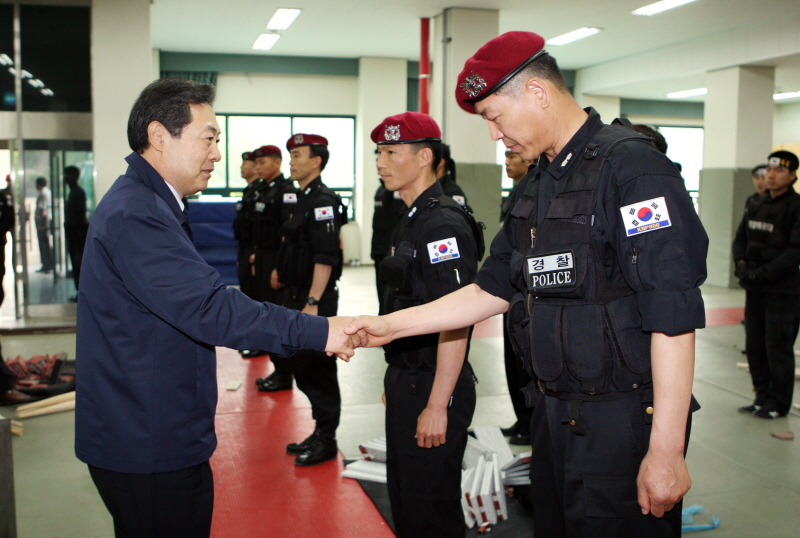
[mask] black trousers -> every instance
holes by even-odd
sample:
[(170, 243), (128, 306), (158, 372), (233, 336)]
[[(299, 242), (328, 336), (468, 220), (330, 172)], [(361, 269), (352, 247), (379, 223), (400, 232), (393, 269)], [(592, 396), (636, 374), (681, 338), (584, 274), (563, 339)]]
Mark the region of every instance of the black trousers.
[(532, 380), (531, 376), (526, 372), (523, 366), (522, 361), (515, 353), (512, 346), (507, 326), (507, 314), (503, 314), (504, 359), (507, 383), (512, 404), (517, 421), (522, 429), (520, 433), (527, 434), (532, 414), (532, 410), (526, 406), (525, 397), (522, 391)]
[(252, 299), (258, 300), (256, 279), (251, 270), (250, 257), (255, 251), (251, 245), (240, 243), (237, 258), (237, 273), (239, 281), (240, 289), (243, 293)]
[(207, 461), (191, 467), (169, 472), (146, 474), (136, 474), (111, 471), (89, 466), (90, 474), (106, 506), (113, 518), (116, 538), (208, 538), (210, 534), (214, 497), (213, 473)]
[(745, 317), (746, 345), (747, 356), (750, 372), (756, 395), (754, 403), (784, 414), (790, 410), (795, 382), (795, 357), (793, 348), (800, 325), (800, 298), (796, 295), (749, 291), (746, 294)]
[(264, 301), (279, 305), (282, 305), (284, 294), (282, 289), (275, 290), (271, 286), (271, 277), (272, 271), (277, 267), (278, 253), (278, 249), (271, 249), (260, 247), (255, 247), (255, 277), (258, 300), (263, 302)]
[(71, 226), (65, 226), (65, 236), (66, 244), (69, 254), (72, 266), (73, 277), (76, 290), (79, 289), (79, 282), (82, 263), (82, 258), (88, 230), (86, 226)]
[[(294, 373), (297, 386), (309, 399), (312, 409), (312, 416), (322, 437), (334, 439), (340, 421), (341, 409), (341, 396), (338, 380), (337, 357), (330, 357), (324, 352), (303, 350), (289, 358), (273, 358), (276, 368), (283, 372), (290, 371)], [(336, 316), (338, 308), (338, 291), (333, 289), (325, 292), (319, 300), (318, 315), (326, 317)], [(302, 310), (308, 297), (308, 288), (299, 290), (286, 290), (284, 306), (297, 310)]]
[[(586, 435), (576, 435), (567, 421), (569, 403), (553, 397), (539, 395), (533, 413), (531, 425), (532, 445), (531, 476), (534, 513), (534, 536), (541, 538), (670, 538), (681, 536), (682, 501), (661, 518), (642, 514), (638, 503), (636, 482), (640, 464), (648, 448), (651, 429), (640, 397), (637, 393), (631, 397), (607, 402), (583, 402), (579, 407), (589, 431)], [(691, 421), (691, 414), (687, 423), (687, 447)]]
[(431, 448), (419, 448), (415, 437), (418, 418), (427, 405), (434, 378), (433, 372), (422, 370), (412, 373), (411, 369), (392, 366), (388, 366), (384, 380), (386, 399), (387, 479), (395, 533), (398, 538), (464, 538), (466, 529), (461, 504), (461, 467), (467, 441), (467, 432), (476, 406), (476, 392), (471, 368), (467, 362), (463, 368), (454, 390), (451, 404), (448, 410), (448, 420), (445, 444)]
[(49, 232), (49, 225), (41, 229), (37, 223), (37, 236), (41, 261), (43, 269), (52, 270), (54, 267), (53, 263)]

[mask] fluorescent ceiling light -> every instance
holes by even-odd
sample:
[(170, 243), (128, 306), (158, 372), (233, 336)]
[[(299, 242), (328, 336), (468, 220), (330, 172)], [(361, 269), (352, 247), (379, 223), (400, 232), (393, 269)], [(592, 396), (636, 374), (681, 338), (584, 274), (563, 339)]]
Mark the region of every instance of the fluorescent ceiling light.
[(13, 62), (9, 56), (3, 53), (1, 54), (0, 55), (0, 65), (8, 66), (13, 65)]
[(588, 37), (595, 34), (599, 33), (602, 29), (584, 27), (579, 29), (548, 40), (546, 44), (557, 46), (564, 45), (571, 42)]
[(53, 96), (54, 94), (54, 92), (48, 88), (45, 88), (40, 90), (41, 93), (46, 96)]
[(37, 79), (31, 79), (27, 81), (29, 82), (28, 83), (35, 88), (44, 88), (45, 86), (43, 82), (41, 80)]
[(776, 100), (780, 100), (787, 99), (796, 98), (800, 97), (800, 91), (796, 91), (798, 92), (790, 92), (775, 94), (773, 95), (773, 99)]
[(267, 30), (284, 30), (288, 29), (295, 19), (301, 13), (302, 9), (279, 8), (270, 20), (267, 26)]
[(279, 34), (271, 33), (264, 33), (259, 36), (253, 44), (252, 49), (257, 50), (270, 50), (278, 40), (281, 36)]
[(676, 7), (695, 1), (696, 0), (663, 0), (658, 2), (642, 7), (633, 11), (632, 14), (638, 15), (651, 16)]
[(698, 89), (687, 90), (685, 91), (675, 92), (667, 94), (667, 97), (677, 99), (696, 96), (703, 95), (707, 94), (707, 88), (696, 88)]

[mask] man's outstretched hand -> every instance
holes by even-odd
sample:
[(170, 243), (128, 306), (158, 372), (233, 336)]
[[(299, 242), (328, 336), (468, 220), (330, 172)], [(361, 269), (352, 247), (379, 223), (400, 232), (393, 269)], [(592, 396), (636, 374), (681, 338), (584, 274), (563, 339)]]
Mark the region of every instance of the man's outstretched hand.
[(349, 335), (359, 335), (363, 334), (363, 342), (362, 347), (377, 347), (387, 344), (393, 340), (394, 336), (391, 331), (385, 316), (356, 316), (350, 324), (345, 329), (345, 333)]
[(366, 346), (368, 342), (367, 334), (363, 330), (355, 329), (349, 333), (345, 332), (346, 327), (348, 329), (356, 322), (356, 318), (350, 317), (341, 317), (337, 316), (328, 318), (329, 328), (328, 336), (325, 351), (330, 355), (335, 355), (339, 358), (347, 362), (354, 354), (356, 348)]

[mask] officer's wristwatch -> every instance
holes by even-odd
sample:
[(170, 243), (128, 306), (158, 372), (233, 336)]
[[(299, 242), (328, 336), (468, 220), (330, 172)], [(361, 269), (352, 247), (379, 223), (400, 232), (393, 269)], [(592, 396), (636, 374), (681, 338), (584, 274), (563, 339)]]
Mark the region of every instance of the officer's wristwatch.
[(319, 300), (311, 296), (309, 296), (307, 300), (308, 305), (315, 306), (319, 304)]

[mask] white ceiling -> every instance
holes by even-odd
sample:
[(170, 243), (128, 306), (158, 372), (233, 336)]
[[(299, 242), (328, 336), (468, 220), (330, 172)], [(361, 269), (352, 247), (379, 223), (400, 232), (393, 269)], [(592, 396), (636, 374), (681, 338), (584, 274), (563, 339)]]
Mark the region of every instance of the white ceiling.
[[(419, 18), (432, 17), (453, 6), (452, 0), (223, 0), (152, 0), (152, 46), (167, 51), (357, 58), (363, 56), (393, 57), (419, 59)], [(548, 39), (584, 26), (602, 28), (601, 34), (560, 47), (548, 47), (563, 69), (578, 69), (746, 28), (800, 14), (800, 0), (700, 0), (652, 17), (634, 16), (631, 11), (653, 0), (458, 0), (458, 7), (500, 10), (500, 33), (515, 30), (535, 31)], [(705, 86), (705, 75), (694, 74), (656, 83), (633, 84), (616, 90), (621, 97), (664, 100), (665, 93)], [(303, 12), (269, 52), (253, 51), (251, 47), (256, 37), (265, 30), (267, 22), (278, 7), (302, 8)], [(758, 65), (776, 65), (776, 91), (800, 91), (800, 55), (764, 61)]]

